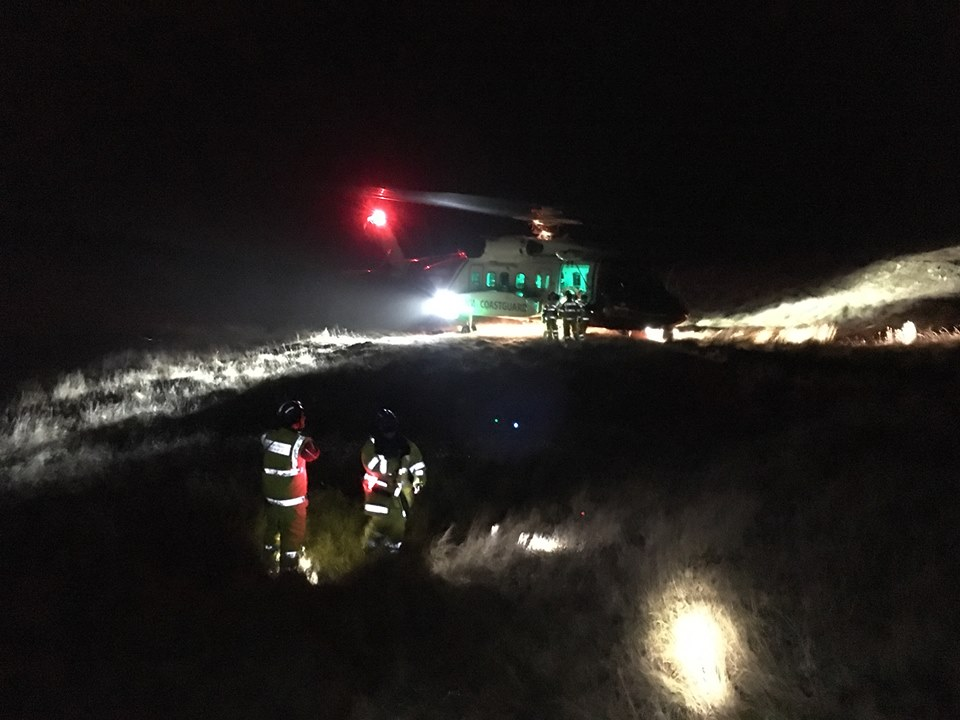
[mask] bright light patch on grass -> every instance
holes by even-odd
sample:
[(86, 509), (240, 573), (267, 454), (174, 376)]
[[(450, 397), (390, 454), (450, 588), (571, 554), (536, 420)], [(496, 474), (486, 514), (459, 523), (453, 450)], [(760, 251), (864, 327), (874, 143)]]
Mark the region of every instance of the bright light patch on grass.
[(900, 329), (890, 329), (887, 335), (887, 341), (894, 344), (910, 345), (916, 342), (918, 338), (918, 332), (915, 323), (909, 320), (904, 323)]
[(532, 339), (542, 337), (544, 330), (543, 323), (536, 321), (518, 321), (514, 322), (506, 321), (496, 321), (490, 322), (478, 321), (475, 334), (481, 337), (500, 338)]
[(823, 324), (811, 326), (781, 327), (759, 327), (741, 326), (709, 327), (693, 324), (674, 328), (674, 340), (693, 340), (703, 343), (737, 343), (763, 345), (770, 344), (828, 343), (835, 339), (837, 332), (836, 324)]
[(447, 341), (460, 335), (456, 333), (441, 333), (439, 334), (423, 334), (384, 336), (369, 342), (374, 342), (378, 344), (392, 346), (406, 346)]
[(666, 342), (666, 337), (663, 328), (648, 327), (644, 329), (643, 334), (644, 338), (650, 341), (660, 343)]
[(564, 554), (573, 562), (575, 557), (587, 557), (591, 548), (608, 545), (620, 530), (614, 521), (596, 517), (588, 532), (579, 517), (558, 525), (543, 523), (535, 512), (528, 516), (515, 518), (507, 517), (492, 525), (479, 522), (463, 538), (455, 539), (452, 528), (432, 542), (428, 554), (431, 571), (452, 582), (465, 583), (502, 575), (517, 563), (528, 562), (536, 558)]
[(695, 324), (711, 327), (737, 327), (792, 328), (834, 324), (859, 319), (867, 320), (876, 317), (877, 312), (898, 304), (960, 294), (960, 245), (933, 251), (900, 256), (894, 259), (877, 262), (822, 288), (814, 295), (788, 300), (754, 311), (735, 315), (699, 318)]
[(642, 639), (644, 672), (691, 711), (708, 716), (729, 707), (735, 696), (733, 690), (734, 679), (743, 673), (749, 657), (736, 623), (724, 603), (720, 601), (708, 578), (696, 578), (687, 571), (680, 579), (669, 583), (659, 592), (648, 597), (646, 605), (646, 636)]
[(673, 622), (672, 633), (672, 644), (669, 650), (690, 695), (694, 700), (712, 706), (722, 704), (730, 692), (730, 685), (726, 670), (726, 641), (722, 627), (708, 607), (701, 606), (688, 609)]
[(566, 549), (568, 545), (567, 541), (562, 537), (555, 534), (551, 535), (536, 533), (520, 532), (517, 542), (518, 546), (530, 552), (545, 553), (551, 553), (560, 551)]
[(315, 568), (313, 560), (307, 552), (301, 554), (299, 559), (298, 568), (299, 572), (305, 577), (310, 584), (317, 585), (319, 581), (319, 571)]

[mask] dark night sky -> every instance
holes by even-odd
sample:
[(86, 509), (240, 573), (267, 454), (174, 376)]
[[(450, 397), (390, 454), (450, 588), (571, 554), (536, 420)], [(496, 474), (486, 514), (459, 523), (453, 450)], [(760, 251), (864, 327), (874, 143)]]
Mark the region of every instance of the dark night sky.
[[(147, 2), (130, 9), (116, 3), (9, 2), (0, 13), (3, 162), (1, 182), (5, 258), (4, 322), (50, 322), (77, 308), (88, 314), (123, 305), (189, 309), (192, 303), (216, 303), (239, 281), (263, 302), (292, 260), (317, 269), (353, 254), (358, 238), (356, 187), (368, 184), (487, 195), (556, 206), (585, 221), (584, 236), (641, 246), (658, 262), (737, 260), (795, 252), (828, 256), (865, 248), (879, 253), (936, 245), (956, 237), (960, 213), (960, 6), (957, 2), (877, 4), (800, 2), (667, 3), (331, 2), (280, 1), (252, 11), (247, 4)], [(409, 205), (403, 209), (407, 242), (444, 245), (452, 235), (485, 232), (496, 224)], [(46, 286), (40, 297), (31, 292), (40, 277)]]

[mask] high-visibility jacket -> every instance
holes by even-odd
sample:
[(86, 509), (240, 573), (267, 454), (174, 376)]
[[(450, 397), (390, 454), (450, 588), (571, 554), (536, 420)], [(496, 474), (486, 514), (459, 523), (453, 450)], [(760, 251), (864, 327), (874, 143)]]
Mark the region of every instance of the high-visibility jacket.
[(576, 322), (580, 317), (582, 311), (582, 307), (580, 302), (573, 298), (568, 298), (561, 303), (560, 308), (560, 314), (565, 322)]
[(386, 516), (392, 513), (399, 513), (405, 518), (407, 509), (412, 505), (414, 496), (426, 482), (426, 467), (421, 452), (416, 444), (402, 437), (391, 443), (381, 442), (379, 446), (375, 437), (369, 437), (361, 449), (361, 461), (363, 468), (364, 510), (370, 516)]
[[(261, 435), (261, 440), (263, 447), (263, 463), (262, 484), (263, 494), (268, 501), (280, 501), (274, 504), (297, 504), (305, 499), (308, 487), (308, 482), (306, 465), (308, 458), (302, 456), (301, 450), (309, 438), (290, 428), (277, 428)], [(309, 447), (314, 447), (310, 441)]]
[(577, 300), (579, 307), (579, 322), (583, 325), (587, 324), (591, 319), (591, 313), (588, 306), (588, 303), (585, 297), (577, 298)]

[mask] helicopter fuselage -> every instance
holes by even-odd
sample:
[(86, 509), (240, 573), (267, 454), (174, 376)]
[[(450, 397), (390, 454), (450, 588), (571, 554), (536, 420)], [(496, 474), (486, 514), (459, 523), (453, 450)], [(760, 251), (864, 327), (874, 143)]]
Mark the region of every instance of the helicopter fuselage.
[(452, 272), (438, 273), (435, 296), (424, 306), (426, 311), (440, 317), (461, 322), (466, 329), (473, 328), (475, 319), (526, 320), (538, 319), (544, 304), (552, 293), (562, 296), (568, 291), (578, 295), (589, 311), (591, 326), (622, 330), (643, 329), (652, 325), (667, 329), (687, 318), (683, 304), (639, 268), (634, 269), (619, 258), (561, 239), (543, 243), (529, 237), (508, 236), (487, 241), (483, 252), (477, 257), (462, 256), (461, 263)]

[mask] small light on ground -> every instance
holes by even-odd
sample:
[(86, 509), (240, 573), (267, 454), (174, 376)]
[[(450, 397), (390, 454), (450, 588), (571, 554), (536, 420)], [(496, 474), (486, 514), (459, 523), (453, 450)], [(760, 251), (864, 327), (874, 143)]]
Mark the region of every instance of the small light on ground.
[(646, 327), (643, 332), (644, 338), (653, 342), (664, 343), (666, 340), (664, 329), (660, 328)]

